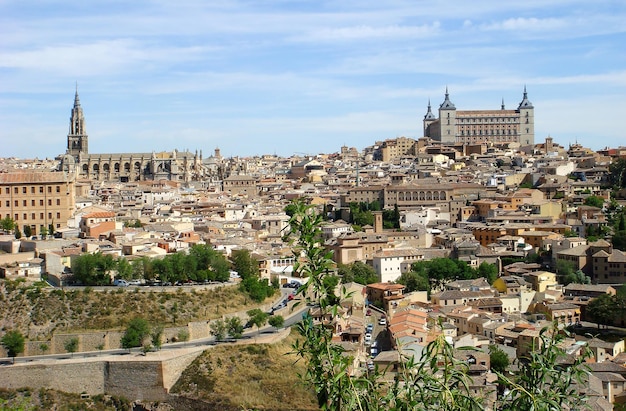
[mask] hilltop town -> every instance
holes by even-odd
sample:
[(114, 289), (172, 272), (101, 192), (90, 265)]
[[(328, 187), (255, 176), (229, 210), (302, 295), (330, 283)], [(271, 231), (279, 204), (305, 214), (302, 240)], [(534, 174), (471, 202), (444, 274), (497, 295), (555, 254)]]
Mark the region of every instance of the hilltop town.
[[(0, 238), (0, 275), (5, 279), (44, 280), (52, 287), (91, 285), (75, 277), (75, 261), (86, 254), (99, 254), (130, 262), (159, 259), (178, 253), (187, 254), (196, 245), (208, 246), (232, 262), (233, 254), (245, 249), (258, 264), (258, 277), (284, 289), (307, 281), (293, 272), (297, 259), (285, 237), (289, 227), (290, 205), (300, 199), (323, 212), (323, 248), (332, 252), (339, 284), (352, 292), (335, 319), (311, 309), (313, 320), (332, 326), (333, 337), (354, 359), (350, 372), (366, 372), (376, 367), (392, 371), (399, 361), (398, 346), (417, 353), (441, 334), (455, 347), (498, 347), (512, 363), (529, 353), (544, 327), (555, 322), (575, 333), (563, 341), (568, 354), (575, 357), (587, 346), (593, 352), (587, 386), (581, 388), (594, 409), (612, 409), (612, 404), (626, 402), (626, 356), (623, 336), (586, 337), (576, 330), (596, 330), (602, 327), (623, 327), (626, 317), (620, 288), (626, 281), (626, 230), (624, 223), (626, 196), (626, 146), (595, 151), (576, 143), (563, 146), (549, 136), (535, 143), (533, 107), (525, 91), (516, 110), (456, 110), (447, 91), (436, 118), (429, 103), (420, 138), (400, 137), (367, 143), (363, 148), (341, 146), (336, 153), (286, 156), (223, 157), (217, 147), (209, 157), (200, 151), (90, 154), (83, 111), (76, 92), (65, 153), (52, 160), (4, 158), (0, 167), (0, 216), (4, 233)], [(182, 283), (200, 283), (217, 280), (176, 273), (169, 278), (110, 270), (106, 282), (111, 285)], [(495, 384), (487, 349), (470, 357), (473, 389), (495, 396)], [(239, 273), (234, 271), (216, 281), (237, 283)]]

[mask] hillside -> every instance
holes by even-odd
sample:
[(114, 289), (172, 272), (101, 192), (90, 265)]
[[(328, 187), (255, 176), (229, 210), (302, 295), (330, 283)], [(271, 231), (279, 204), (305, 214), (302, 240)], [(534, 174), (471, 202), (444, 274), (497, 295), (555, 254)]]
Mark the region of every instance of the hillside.
[(188, 367), (171, 390), (172, 394), (189, 399), (190, 409), (217, 409), (226, 411), (247, 409), (268, 410), (318, 410), (317, 403), (314, 391), (302, 383), (297, 375), (305, 372), (304, 364), (290, 351), (297, 334), (293, 331), (287, 339), (274, 344), (259, 344), (219, 346), (204, 352)]
[(175, 290), (156, 287), (130, 289), (119, 287), (111, 287), (103, 291), (97, 291), (88, 287), (81, 289), (56, 289), (7, 280), (0, 282), (0, 330), (17, 329), (31, 340), (45, 340), (56, 332), (71, 332), (75, 331), (116, 329), (123, 328), (129, 320), (136, 316), (141, 316), (152, 323), (165, 326), (182, 325), (192, 321), (216, 319), (225, 314), (257, 307), (237, 286), (227, 285), (209, 289), (182, 287)]

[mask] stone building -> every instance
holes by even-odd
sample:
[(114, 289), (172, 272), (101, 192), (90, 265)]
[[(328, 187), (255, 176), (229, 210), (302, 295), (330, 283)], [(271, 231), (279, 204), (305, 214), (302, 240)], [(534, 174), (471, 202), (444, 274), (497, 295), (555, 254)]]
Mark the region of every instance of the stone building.
[(0, 173), (0, 218), (12, 218), (19, 229), (24, 233), (25, 226), (29, 226), (33, 235), (38, 235), (44, 226), (48, 232), (51, 225), (55, 229), (65, 226), (75, 208), (75, 188), (74, 175), (60, 172), (23, 171), (19, 172)]
[(90, 154), (88, 150), (88, 136), (85, 126), (85, 119), (79, 98), (78, 91), (76, 91), (73, 107), (71, 113), (66, 153), (61, 160), (61, 171), (76, 173), (78, 179), (85, 180), (126, 182), (144, 180), (169, 180), (181, 182), (198, 181), (204, 173), (202, 158), (202, 153), (175, 150), (171, 152)]
[(454, 143), (475, 144), (483, 142), (497, 144), (518, 143), (523, 146), (534, 145), (534, 108), (527, 96), (526, 88), (524, 88), (523, 99), (515, 110), (506, 110), (503, 100), (500, 110), (457, 110), (454, 104), (450, 101), (448, 90), (446, 87), (445, 99), (439, 108), (438, 118), (433, 114), (429, 100), (427, 112), (423, 120), (424, 136), (443, 143)]

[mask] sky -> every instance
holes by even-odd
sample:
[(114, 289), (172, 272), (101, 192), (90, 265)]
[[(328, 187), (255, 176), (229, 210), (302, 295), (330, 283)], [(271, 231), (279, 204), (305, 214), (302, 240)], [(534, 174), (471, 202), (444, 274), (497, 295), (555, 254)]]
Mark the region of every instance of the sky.
[(503, 99), (507, 109), (517, 108), (525, 86), (535, 109), (535, 142), (550, 136), (563, 147), (576, 142), (593, 149), (626, 145), (626, 131), (621, 121), (626, 115), (626, 2), (620, 0), (437, 1), (399, 0), (134, 0), (63, 1), (59, 0), (0, 0), (0, 157), (51, 158), (64, 153), (76, 85), (84, 112), (90, 153), (147, 152), (173, 150), (201, 150), (206, 158), (219, 148), (223, 156), (281, 155), (335, 153), (344, 145), (362, 150), (378, 141), (403, 136), (417, 138), (424, 136), (422, 122), (430, 99), (435, 113), (448, 87), (451, 100), (459, 110), (499, 109)]

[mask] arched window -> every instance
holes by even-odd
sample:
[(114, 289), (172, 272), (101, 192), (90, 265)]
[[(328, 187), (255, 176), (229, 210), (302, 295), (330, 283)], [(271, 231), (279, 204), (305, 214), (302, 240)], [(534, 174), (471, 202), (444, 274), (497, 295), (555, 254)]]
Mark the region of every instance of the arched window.
[(115, 163), (114, 166), (114, 171), (118, 173), (119, 173), (120, 169), (120, 165), (119, 163)]

